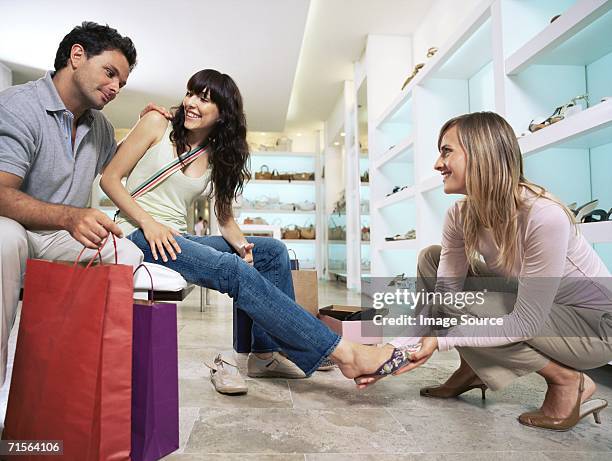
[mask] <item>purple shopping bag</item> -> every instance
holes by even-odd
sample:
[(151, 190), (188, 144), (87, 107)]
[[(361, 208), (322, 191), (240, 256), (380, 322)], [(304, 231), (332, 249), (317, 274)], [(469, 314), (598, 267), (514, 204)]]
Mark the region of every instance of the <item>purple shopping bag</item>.
[(133, 305), (133, 351), (132, 396), (132, 446), (131, 457), (132, 461), (156, 461), (179, 448), (179, 410), (178, 385), (177, 317), (176, 304), (148, 302), (144, 301)]

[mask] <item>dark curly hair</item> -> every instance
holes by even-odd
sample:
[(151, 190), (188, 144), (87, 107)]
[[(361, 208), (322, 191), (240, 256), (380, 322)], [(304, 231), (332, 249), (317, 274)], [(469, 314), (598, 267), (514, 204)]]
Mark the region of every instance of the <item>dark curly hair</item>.
[(82, 46), (87, 54), (88, 58), (98, 55), (105, 51), (114, 50), (120, 51), (126, 58), (129, 64), (130, 70), (132, 70), (136, 64), (137, 53), (132, 40), (128, 37), (124, 37), (119, 34), (116, 29), (98, 24), (94, 22), (84, 21), (80, 26), (76, 26), (64, 37), (59, 46), (56, 55), (54, 65), (55, 70), (57, 71), (67, 66), (72, 46), (78, 44)]
[[(205, 93), (217, 107), (219, 112), (219, 118), (209, 136), (209, 161), (212, 167), (212, 193), (216, 197), (215, 212), (220, 221), (224, 222), (232, 216), (232, 202), (242, 191), (245, 180), (250, 176), (249, 167), (250, 158), (246, 139), (247, 129), (246, 119), (243, 109), (242, 97), (236, 84), (230, 76), (211, 69), (204, 69), (194, 74), (187, 83), (187, 90), (195, 94)], [(182, 104), (176, 107), (176, 111), (172, 121), (172, 131), (169, 138), (176, 146), (178, 153), (183, 153), (195, 147), (188, 144), (187, 139), (188, 130), (184, 127), (185, 115), (185, 110)]]

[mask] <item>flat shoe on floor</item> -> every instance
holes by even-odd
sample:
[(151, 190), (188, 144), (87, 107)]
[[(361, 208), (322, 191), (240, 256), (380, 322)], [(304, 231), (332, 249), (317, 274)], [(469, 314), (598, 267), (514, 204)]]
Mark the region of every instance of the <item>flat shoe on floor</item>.
[(305, 378), (306, 374), (296, 365), (287, 358), (278, 352), (273, 352), (271, 358), (266, 359), (262, 359), (253, 353), (249, 353), (247, 360), (247, 375), (252, 378), (274, 378), (297, 379)]
[(246, 382), (239, 373), (236, 365), (225, 361), (220, 353), (214, 360), (213, 366), (205, 363), (208, 368), (210, 368), (211, 376), (211, 381), (216, 391), (223, 394), (235, 395), (240, 394), (246, 394), (248, 390)]

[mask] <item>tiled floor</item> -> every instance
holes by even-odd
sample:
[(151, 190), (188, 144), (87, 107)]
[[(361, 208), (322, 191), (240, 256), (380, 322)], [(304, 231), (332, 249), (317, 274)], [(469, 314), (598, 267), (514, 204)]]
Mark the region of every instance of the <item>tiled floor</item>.
[[(418, 388), (443, 381), (459, 363), (455, 353), (438, 354), (427, 364), (414, 372), (383, 380), (369, 389), (360, 391), (336, 370), (318, 373), (306, 380), (276, 380), (248, 379), (249, 393), (243, 396), (226, 396), (216, 393), (210, 383), (204, 362), (220, 351), (231, 355), (232, 328), (231, 303), (227, 298), (212, 295), (212, 305), (202, 314), (199, 310), (199, 293), (195, 293), (179, 308), (180, 450), (164, 459), (173, 461), (228, 460), (387, 461), (482, 460), (551, 461), (612, 459), (612, 408), (603, 414), (603, 425), (596, 425), (591, 418), (580, 423), (574, 430), (564, 433), (555, 433), (522, 427), (515, 419), (519, 413), (539, 406), (545, 389), (543, 380), (536, 375), (522, 378), (502, 392), (488, 392), (486, 402), (481, 400), (479, 391), (473, 391), (458, 399), (440, 400), (419, 397)], [(320, 303), (359, 303), (358, 296), (329, 283), (320, 286)], [(612, 401), (612, 366), (589, 373), (599, 385), (597, 395)], [(7, 392), (6, 385), (0, 396), (4, 412)], [(236, 356), (244, 375), (245, 356)]]

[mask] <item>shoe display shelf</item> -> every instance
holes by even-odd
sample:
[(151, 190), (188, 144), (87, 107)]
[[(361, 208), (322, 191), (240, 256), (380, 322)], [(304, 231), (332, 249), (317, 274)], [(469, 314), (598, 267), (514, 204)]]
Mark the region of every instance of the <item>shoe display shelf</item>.
[[(291, 226), (308, 227), (314, 224), (316, 239), (281, 239), (287, 247), (295, 252), (299, 261), (303, 263), (314, 261), (320, 278), (322, 274), (322, 261), (320, 256), (322, 241), (324, 218), (322, 200), (321, 155), (314, 152), (297, 152), (257, 151), (251, 153), (251, 168), (252, 179), (245, 184), (242, 196), (242, 207), (234, 206), (234, 214), (241, 228), (245, 218), (260, 218), (272, 226), (277, 226), (282, 229)], [(315, 173), (315, 180), (255, 179), (255, 173), (262, 171), (285, 173)], [(299, 209), (304, 202), (315, 203), (315, 210)], [(281, 209), (280, 204), (295, 204), (295, 209)]]
[[(414, 276), (418, 251), (431, 244), (439, 244), (444, 217), (449, 206), (462, 196), (444, 195), (440, 176), (432, 169), (438, 154), (437, 146), (438, 130), (447, 119), (463, 113), (487, 110), (498, 112), (508, 120), (516, 132), (524, 157), (526, 178), (542, 185), (566, 203), (599, 199), (599, 208), (609, 210), (612, 206), (612, 191), (609, 174), (612, 169), (612, 101), (600, 102), (612, 93), (612, 2), (599, 0), (525, 2), (521, 0), (483, 1), (474, 9), (403, 90), (399, 91), (371, 123), (370, 135), (371, 167), (370, 179), (372, 275), (391, 276), (403, 272)], [(534, 133), (528, 131), (530, 120), (551, 115), (556, 108), (583, 94), (589, 94), (589, 103), (582, 110)], [(608, 267), (612, 268), (612, 234), (609, 222), (580, 225), (585, 234), (595, 235), (594, 240), (588, 237)], [(416, 229), (416, 240), (385, 241), (385, 237), (401, 234), (412, 228)], [(370, 90), (375, 91), (374, 80), (368, 74)], [(549, 22), (554, 15), (560, 15), (553, 23)], [(397, 185), (398, 191), (389, 195)]]
[[(501, 13), (504, 66), (503, 87), (507, 118), (517, 134), (524, 158), (525, 174), (531, 180), (544, 186), (565, 203), (577, 202), (584, 203), (594, 199), (599, 199), (597, 208), (608, 210), (612, 207), (612, 190), (610, 176), (612, 169), (612, 100), (602, 101), (604, 97), (612, 97), (612, 2), (603, 0), (585, 0), (554, 2), (522, 2), (518, 0), (501, 0)], [(608, 221), (578, 225), (582, 232), (592, 244), (607, 266), (612, 270), (612, 224)], [(588, 94), (588, 104), (583, 105), (582, 110), (533, 133), (527, 129), (531, 118), (550, 116), (556, 107), (562, 106), (577, 96)], [(560, 15), (555, 21), (549, 22), (554, 15)]]
[[(460, 196), (444, 194), (441, 176), (432, 168), (438, 155), (437, 144), (438, 131), (446, 120), (462, 113), (485, 110), (497, 110), (496, 102), (495, 65), (493, 41), (493, 1), (485, 1), (478, 6), (433, 57), (428, 58), (425, 64), (412, 80), (391, 99), (391, 103), (372, 121), (370, 133), (373, 149), (371, 157), (371, 235), (372, 275), (378, 277), (391, 277), (404, 272), (408, 277), (416, 275), (416, 262), (419, 251), (428, 245), (440, 243), (442, 224), (447, 210)], [(404, 235), (413, 228), (416, 232), (416, 239), (400, 239), (388, 242), (385, 238)]]

